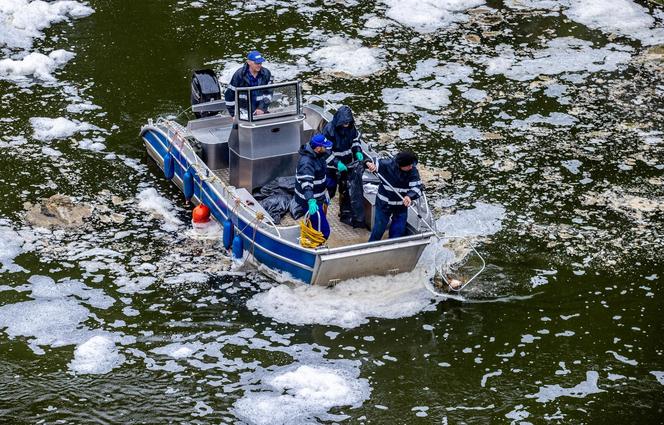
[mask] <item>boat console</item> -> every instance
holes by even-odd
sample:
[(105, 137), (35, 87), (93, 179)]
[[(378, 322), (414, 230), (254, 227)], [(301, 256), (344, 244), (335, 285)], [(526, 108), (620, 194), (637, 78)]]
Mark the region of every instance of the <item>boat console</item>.
[[(188, 130), (200, 144), (201, 159), (213, 170), (227, 169), (230, 184), (239, 188), (244, 188), (251, 192), (277, 177), (293, 175), (297, 165), (299, 148), (311, 135), (313, 130), (306, 120), (301, 101), (301, 88), (299, 80), (281, 83), (252, 87), (238, 87), (235, 91), (234, 117), (226, 115), (226, 103), (222, 100), (213, 100), (208, 102), (193, 104), (192, 109), (200, 118), (189, 122)], [(214, 113), (218, 115), (208, 116)]]

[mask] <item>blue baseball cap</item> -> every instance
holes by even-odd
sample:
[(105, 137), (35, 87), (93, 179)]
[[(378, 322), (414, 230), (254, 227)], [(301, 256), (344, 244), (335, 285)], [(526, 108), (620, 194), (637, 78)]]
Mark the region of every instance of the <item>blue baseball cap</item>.
[(265, 61), (265, 60), (261, 53), (255, 50), (248, 52), (247, 59), (259, 64)]
[(332, 142), (325, 138), (325, 136), (319, 133), (313, 136), (310, 141), (310, 145), (314, 148), (319, 147), (323, 147), (326, 149), (331, 149), (333, 144), (332, 143)]

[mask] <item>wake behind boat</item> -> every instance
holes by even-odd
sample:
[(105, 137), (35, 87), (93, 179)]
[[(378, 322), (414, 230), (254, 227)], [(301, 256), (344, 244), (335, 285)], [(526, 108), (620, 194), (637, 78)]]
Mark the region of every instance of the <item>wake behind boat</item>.
[[(328, 104), (321, 98), (322, 106), (302, 102), (301, 83), (296, 81), (235, 89), (235, 115), (228, 115), (217, 78), (211, 70), (195, 71), (192, 83), (192, 109), (197, 117), (183, 125), (171, 119), (151, 119), (141, 129), (140, 134), (149, 155), (172, 181), (183, 191), (187, 200), (207, 206), (215, 219), (222, 224), (224, 247), (232, 250), (236, 257), (245, 256), (263, 272), (279, 279), (321, 285), (333, 285), (342, 280), (366, 276), (402, 273), (413, 270), (423, 251), (435, 234), (432, 230), (432, 219), (425, 195), (408, 213), (406, 236), (367, 243), (370, 233), (367, 228), (355, 228), (340, 222), (337, 214), (338, 202), (333, 201), (327, 215), (331, 230), (330, 238), (318, 248), (307, 248), (300, 244), (300, 225), (289, 217), (279, 224), (261, 205), (253, 194), (276, 178), (294, 176), (300, 147), (306, 143), (333, 118)], [(362, 180), (366, 222), (371, 226), (379, 177), (365, 171)], [(253, 99), (269, 95), (271, 99), (269, 114), (255, 115)], [(378, 156), (367, 143), (362, 142), (362, 150), (372, 157)]]

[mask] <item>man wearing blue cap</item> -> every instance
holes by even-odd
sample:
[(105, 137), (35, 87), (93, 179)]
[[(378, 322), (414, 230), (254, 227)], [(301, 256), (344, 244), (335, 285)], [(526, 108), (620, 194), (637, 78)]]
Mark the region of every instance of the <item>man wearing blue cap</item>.
[(313, 227), (323, 233), (326, 240), (330, 234), (330, 227), (325, 215), (324, 207), (328, 202), (328, 197), (326, 185), (326, 178), (327, 158), (330, 154), (328, 150), (332, 148), (332, 143), (321, 134), (316, 134), (311, 139), (309, 143), (302, 145), (299, 151), (300, 156), (296, 171), (295, 195), (293, 200), (296, 204), (296, 208), (292, 208), (296, 219), (304, 215), (305, 211), (309, 213)]
[[(235, 111), (235, 89), (241, 87), (252, 87), (270, 84), (272, 79), (270, 71), (261, 65), (265, 60), (260, 52), (253, 50), (248, 53), (246, 63), (235, 72), (225, 92), (225, 103), (230, 115), (234, 117)], [(267, 112), (270, 103), (272, 98), (272, 93), (268, 90), (251, 91), (253, 115), (262, 115)]]

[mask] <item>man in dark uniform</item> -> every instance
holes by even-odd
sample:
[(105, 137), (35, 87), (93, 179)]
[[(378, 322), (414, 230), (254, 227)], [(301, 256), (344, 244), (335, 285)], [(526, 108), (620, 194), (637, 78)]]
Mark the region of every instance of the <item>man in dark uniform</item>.
[(328, 159), (327, 178), (327, 186), (330, 197), (333, 198), (339, 186), (340, 221), (350, 225), (354, 224), (352, 219), (351, 202), (348, 187), (348, 165), (355, 161), (363, 161), (364, 157), (361, 147), (360, 138), (361, 134), (356, 127), (351, 109), (347, 106), (341, 106), (337, 111), (331, 121), (324, 127), (322, 134), (333, 143), (332, 154)]
[[(246, 63), (234, 73), (228, 86), (225, 92), (225, 103), (230, 115), (234, 117), (235, 111), (235, 89), (242, 87), (252, 87), (270, 84), (272, 79), (270, 71), (262, 66), (265, 60), (260, 52), (255, 50), (248, 53)], [(251, 92), (252, 101), (251, 106), (254, 115), (262, 115), (267, 112), (270, 103), (272, 99), (272, 93), (268, 90), (257, 90)], [(244, 95), (241, 92), (240, 97)]]
[(380, 174), (392, 187), (388, 186), (381, 180), (376, 198), (373, 228), (368, 242), (381, 240), (390, 220), (389, 238), (394, 238), (404, 236), (406, 231), (408, 209), (414, 200), (422, 195), (422, 183), (416, 167), (417, 155), (410, 151), (401, 151), (392, 159), (379, 159), (377, 163), (369, 161), (365, 162), (366, 167), (372, 172)]
[(311, 139), (309, 143), (302, 145), (299, 151), (300, 155), (296, 171), (295, 195), (293, 199), (297, 204), (295, 219), (299, 218), (308, 210), (313, 227), (322, 232), (326, 240), (330, 234), (330, 227), (325, 215), (323, 206), (329, 202), (326, 186), (326, 159), (331, 154), (327, 151), (332, 147), (332, 143), (321, 134), (316, 134)]

